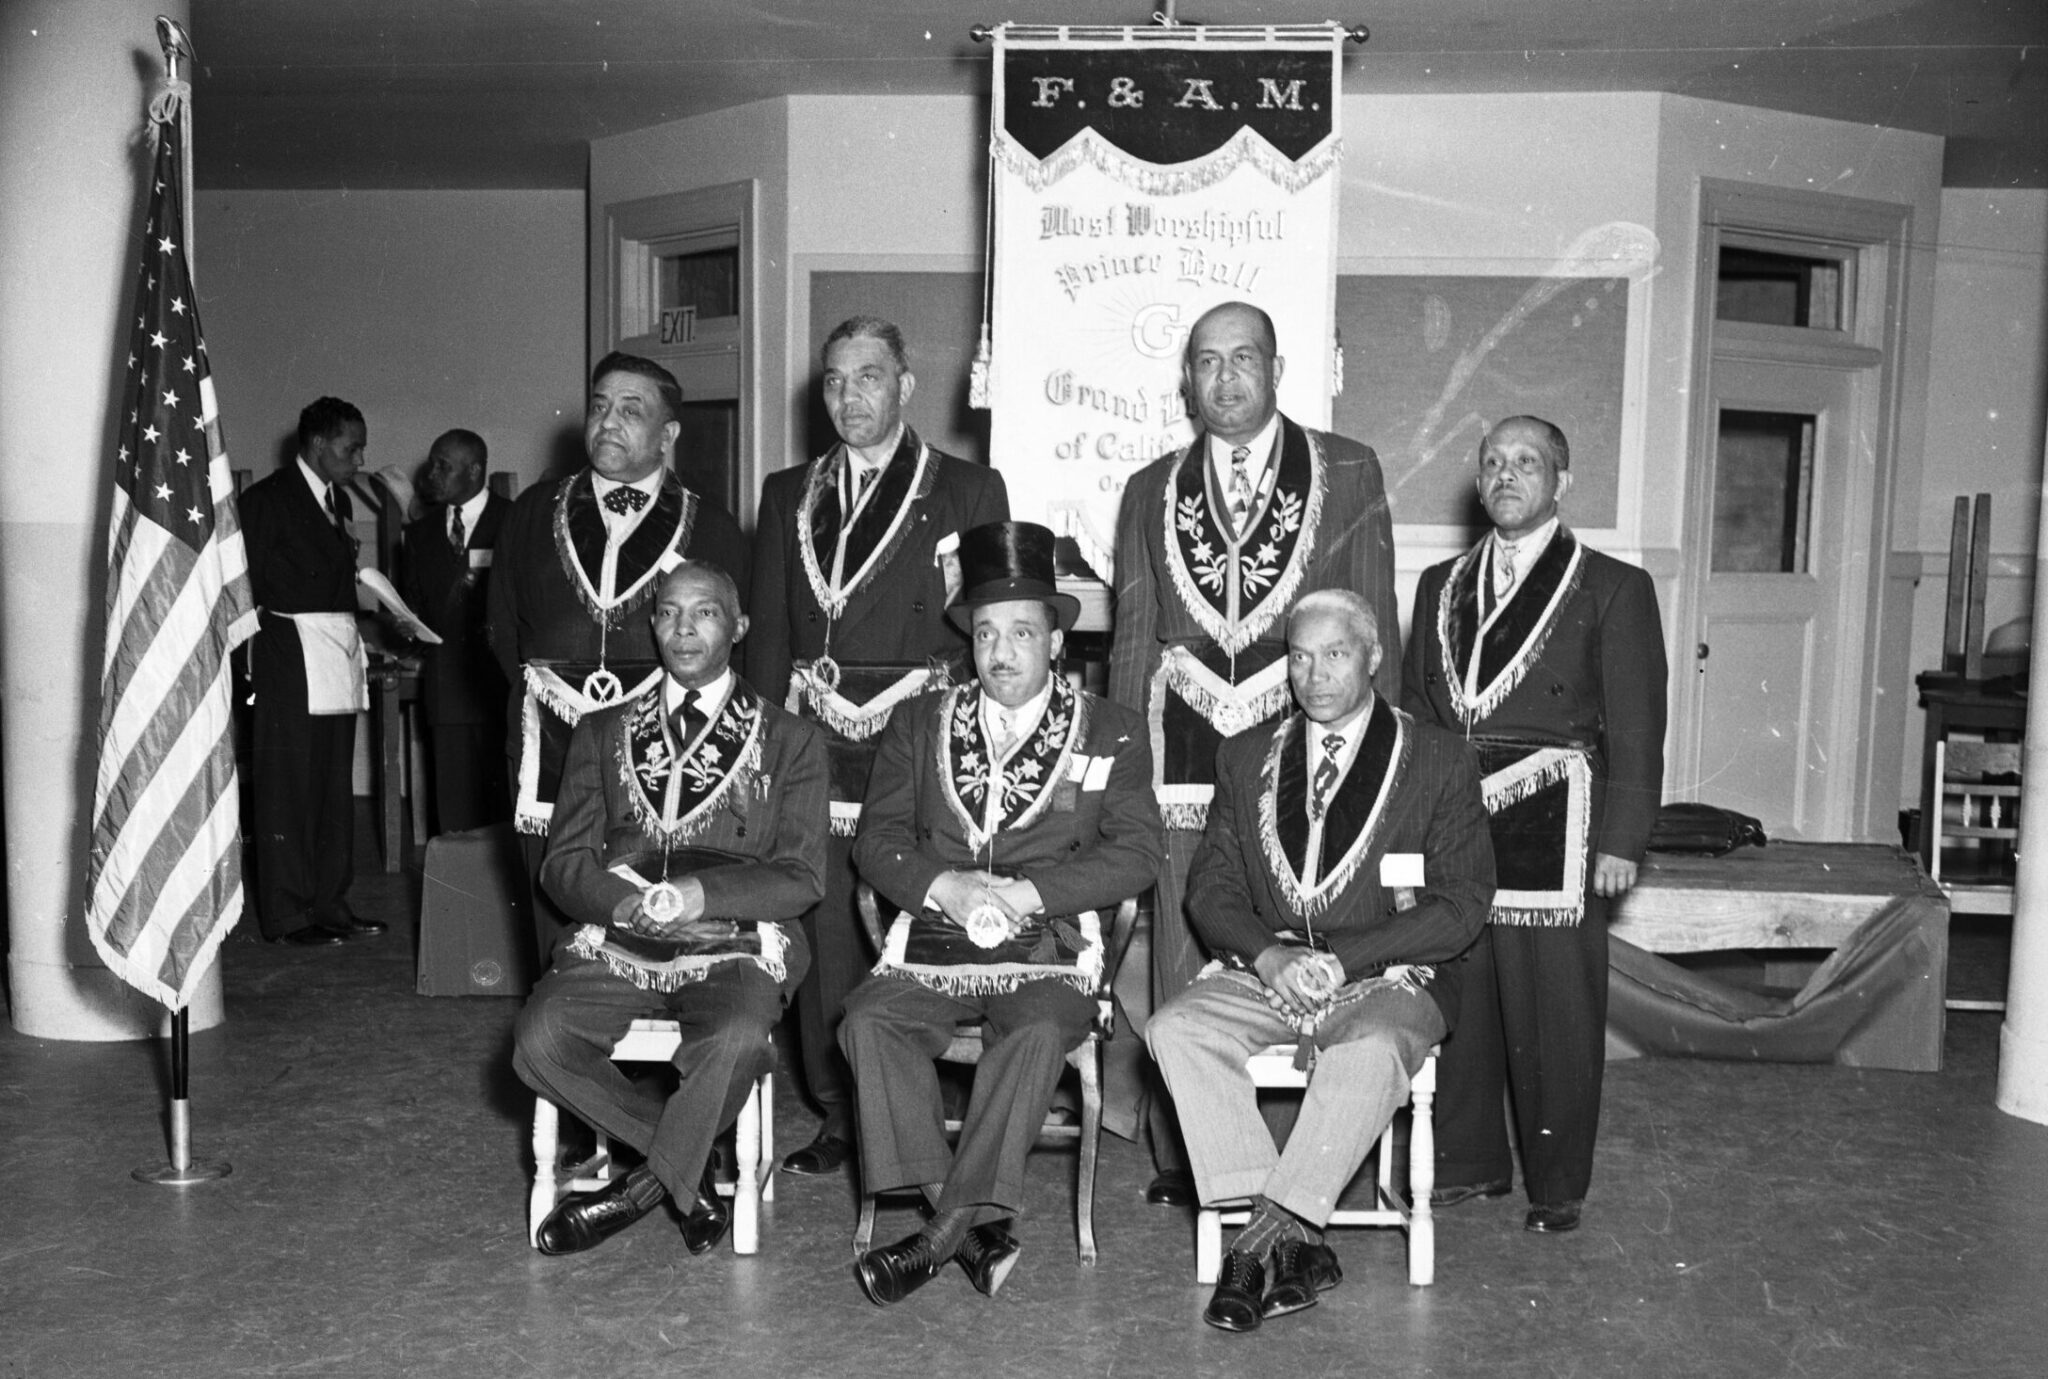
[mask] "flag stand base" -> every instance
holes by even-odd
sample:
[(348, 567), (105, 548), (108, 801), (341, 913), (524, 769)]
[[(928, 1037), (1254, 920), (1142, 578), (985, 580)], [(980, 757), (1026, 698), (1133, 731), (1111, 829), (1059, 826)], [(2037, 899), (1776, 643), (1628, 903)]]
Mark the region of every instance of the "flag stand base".
[[(134, 1169), (130, 1174), (135, 1180), (159, 1185), (180, 1186), (223, 1178), (231, 1173), (231, 1165), (221, 1160), (194, 1160), (190, 1151), (190, 1103), (181, 1096), (175, 1096), (170, 1103), (171, 1160), (168, 1164)], [(184, 1010), (177, 1012), (178, 1023), (174, 1031), (174, 1049), (177, 1044), (175, 1036), (183, 1034)]]
[(232, 1172), (231, 1164), (218, 1160), (196, 1160), (182, 1168), (169, 1164), (133, 1169), (131, 1175), (136, 1181), (172, 1186), (181, 1186), (223, 1178)]

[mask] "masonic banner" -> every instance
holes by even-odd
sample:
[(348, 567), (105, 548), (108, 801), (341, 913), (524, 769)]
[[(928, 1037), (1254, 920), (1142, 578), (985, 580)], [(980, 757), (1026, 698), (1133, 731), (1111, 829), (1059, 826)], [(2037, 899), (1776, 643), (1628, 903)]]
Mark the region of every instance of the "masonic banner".
[(1185, 445), (1192, 435), (1180, 389), (1182, 347), (1195, 318), (1219, 302), (1245, 300), (1273, 316), (1286, 366), (1278, 394), (1282, 410), (1305, 426), (1327, 428), (1334, 388), (1333, 340), (1341, 28), (997, 29), (992, 148), (993, 214), (992, 458), (1008, 483), (1013, 513), (1073, 538), (1098, 576), (1111, 580), (1117, 506), (1124, 483), (1146, 464)]

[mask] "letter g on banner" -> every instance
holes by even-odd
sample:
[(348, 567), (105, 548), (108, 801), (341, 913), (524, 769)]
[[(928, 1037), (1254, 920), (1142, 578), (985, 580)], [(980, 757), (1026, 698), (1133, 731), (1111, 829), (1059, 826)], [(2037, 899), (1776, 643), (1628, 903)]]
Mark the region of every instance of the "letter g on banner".
[(1185, 332), (1181, 325), (1182, 304), (1175, 302), (1154, 302), (1139, 308), (1132, 316), (1131, 335), (1133, 348), (1142, 356), (1154, 359), (1172, 358), (1179, 353)]

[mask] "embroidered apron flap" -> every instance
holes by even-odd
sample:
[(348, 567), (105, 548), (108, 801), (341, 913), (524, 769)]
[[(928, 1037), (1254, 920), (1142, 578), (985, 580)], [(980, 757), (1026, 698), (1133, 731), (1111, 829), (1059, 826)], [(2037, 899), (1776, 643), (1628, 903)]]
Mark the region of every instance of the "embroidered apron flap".
[[(612, 972), (644, 990), (672, 992), (705, 978), (718, 963), (750, 960), (778, 984), (786, 980), (790, 938), (781, 925), (767, 921), (722, 921), (709, 916), (714, 922), (734, 925), (731, 935), (659, 939), (606, 925), (582, 925), (568, 944), (571, 952), (586, 959), (601, 962)], [(651, 850), (629, 854), (612, 863), (609, 870), (646, 890), (661, 881), (674, 882), (705, 868), (749, 862), (751, 858), (706, 847), (676, 847), (667, 851)]]
[[(657, 964), (682, 956), (737, 955), (756, 956), (762, 949), (758, 923), (754, 921), (734, 921), (738, 931), (730, 936), (657, 938), (609, 925), (605, 926), (605, 946)], [(674, 883), (704, 869), (747, 863), (754, 859), (715, 848), (686, 846), (671, 849), (665, 860), (660, 850), (645, 850), (625, 855), (612, 862), (609, 869), (639, 884), (653, 885), (658, 880)], [(716, 916), (705, 916), (717, 922), (727, 922)]]
[(1215, 750), (1224, 739), (1269, 721), (1288, 709), (1290, 694), (1286, 677), (1284, 644), (1261, 641), (1232, 656), (1211, 644), (1198, 649), (1177, 645), (1163, 658), (1151, 697), (1160, 732), (1155, 747), (1156, 770), (1161, 782), (1214, 784)]
[[(1066, 982), (1088, 996), (1097, 994), (1104, 978), (1103, 936), (1099, 912), (1089, 911), (1077, 916), (1035, 916), (1022, 921), (1015, 932), (992, 943), (981, 941), (938, 912), (898, 912), (885, 935), (882, 956), (873, 971), (901, 976), (934, 990), (957, 996), (1011, 992), (1030, 981), (1051, 979)], [(998, 864), (991, 874), (1014, 878), (1021, 873)]]
[(1594, 762), (1592, 752), (1579, 743), (1543, 743), (1498, 736), (1475, 735), (1470, 740), (1481, 765), (1483, 792), (1495, 857), (1497, 886), (1491, 922), (1548, 925), (1575, 925), (1583, 916)]
[[(514, 820), (519, 831), (545, 836), (558, 790), (570, 735), (584, 713), (607, 706), (586, 697), (583, 691), (587, 678), (601, 667), (598, 661), (534, 661), (525, 666), (520, 753), (517, 765), (518, 802)], [(608, 668), (624, 688), (620, 699), (633, 699), (659, 684), (663, 672), (660, 664), (639, 660), (612, 662)]]
[(785, 709), (818, 726), (825, 733), (830, 764), (830, 796), (835, 808), (835, 833), (841, 803), (853, 806), (855, 820), (864, 798), (879, 735), (897, 705), (921, 694), (949, 687), (956, 681), (951, 665), (936, 659), (922, 663), (892, 662), (834, 662), (835, 686), (813, 661), (798, 661), (793, 668)]

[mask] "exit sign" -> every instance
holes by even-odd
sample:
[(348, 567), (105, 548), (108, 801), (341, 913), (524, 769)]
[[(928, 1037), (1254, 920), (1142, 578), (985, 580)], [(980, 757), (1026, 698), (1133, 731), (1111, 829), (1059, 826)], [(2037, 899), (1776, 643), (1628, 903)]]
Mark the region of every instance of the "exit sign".
[(660, 343), (665, 346), (690, 344), (694, 341), (696, 333), (697, 308), (692, 305), (673, 308), (662, 308), (660, 315)]

